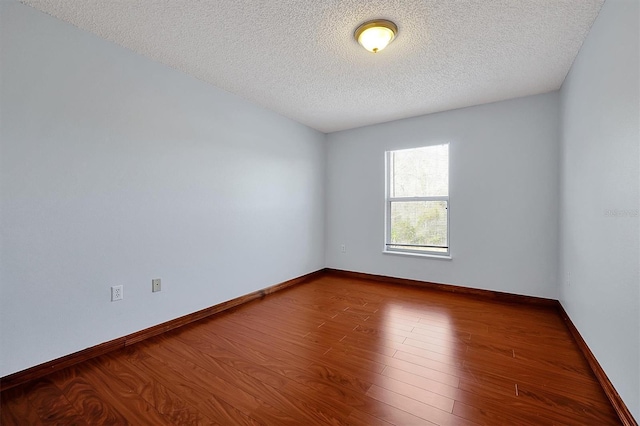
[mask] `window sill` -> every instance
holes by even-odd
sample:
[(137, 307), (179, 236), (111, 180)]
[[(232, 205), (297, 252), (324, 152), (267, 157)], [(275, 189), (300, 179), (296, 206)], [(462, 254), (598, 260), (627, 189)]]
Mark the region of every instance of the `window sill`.
[(437, 259), (442, 260), (452, 260), (451, 255), (445, 255), (427, 254), (408, 252), (395, 251), (391, 251), (383, 250), (383, 254), (393, 255), (408, 256), (412, 257), (429, 258)]

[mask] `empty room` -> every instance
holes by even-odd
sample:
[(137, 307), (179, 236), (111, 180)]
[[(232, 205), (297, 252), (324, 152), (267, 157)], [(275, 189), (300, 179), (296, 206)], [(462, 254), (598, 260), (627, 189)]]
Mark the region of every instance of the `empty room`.
[(636, 425), (640, 415), (640, 0), (409, 0), (405, 1), (213, 0), (0, 0), (0, 421), (1, 425), (190, 424), (249, 425)]

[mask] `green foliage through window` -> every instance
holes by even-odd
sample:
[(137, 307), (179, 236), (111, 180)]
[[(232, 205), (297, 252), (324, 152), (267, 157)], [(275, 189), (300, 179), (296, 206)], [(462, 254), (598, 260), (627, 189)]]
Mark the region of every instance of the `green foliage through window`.
[(440, 254), (449, 252), (448, 229), (448, 206), (449, 202), (448, 173), (449, 160), (447, 144), (421, 148), (388, 152), (387, 157), (388, 184), (387, 189), (387, 249), (406, 251), (435, 252)]

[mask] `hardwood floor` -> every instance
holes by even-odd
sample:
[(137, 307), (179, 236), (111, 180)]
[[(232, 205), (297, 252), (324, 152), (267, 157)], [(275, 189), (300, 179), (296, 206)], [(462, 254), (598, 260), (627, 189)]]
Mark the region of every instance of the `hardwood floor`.
[(3, 425), (85, 424), (272, 425), (339, 424), (368, 425), (553, 425), (619, 425), (619, 420), (556, 310), (543, 307), (509, 304), (429, 290), (329, 275), (281, 292), (69, 368), (1, 393), (0, 414)]

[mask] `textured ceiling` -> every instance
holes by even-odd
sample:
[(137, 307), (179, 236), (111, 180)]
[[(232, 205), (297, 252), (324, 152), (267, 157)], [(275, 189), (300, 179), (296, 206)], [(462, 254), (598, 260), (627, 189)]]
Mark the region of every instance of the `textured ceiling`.
[[(268, 108), (323, 132), (330, 132), (403, 118), (545, 92), (559, 89), (604, 0), (166, 0), (21, 0), (27, 4), (90, 32)], [(361, 22), (375, 18), (389, 18), (399, 26), (398, 38), (385, 50), (375, 55), (364, 50), (353, 38), (353, 32)]]

